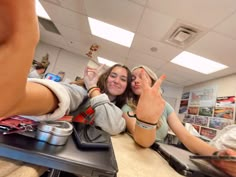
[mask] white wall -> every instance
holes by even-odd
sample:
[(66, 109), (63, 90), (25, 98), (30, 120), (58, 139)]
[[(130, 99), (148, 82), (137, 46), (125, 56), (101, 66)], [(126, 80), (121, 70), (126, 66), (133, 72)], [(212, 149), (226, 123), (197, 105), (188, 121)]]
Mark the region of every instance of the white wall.
[(174, 87), (163, 85), (162, 88), (164, 89), (164, 93), (163, 96), (166, 101), (173, 107), (176, 113), (178, 113), (180, 104), (181, 96), (182, 96), (183, 88), (181, 87)]
[(44, 56), (48, 53), (49, 54), (49, 58), (50, 64), (47, 69), (46, 73), (49, 72), (56, 74), (60, 71), (64, 71), (65, 75), (64, 80), (68, 80), (73, 81), (75, 80), (76, 76), (83, 76), (83, 72), (89, 61), (87, 58), (80, 55), (74, 54), (63, 49), (58, 48), (48, 44), (41, 42), (37, 45), (37, 47), (35, 53), (35, 57), (34, 59), (40, 62), (41, 61), (43, 56)]
[[(175, 87), (163, 85), (162, 87), (164, 88), (164, 92), (163, 96), (167, 102), (169, 102), (174, 108), (177, 114), (178, 114), (182, 93), (188, 92), (189, 91), (206, 87), (210, 87), (214, 86), (215, 87), (217, 92), (216, 95), (217, 97), (226, 96), (236, 96), (236, 74), (233, 74), (228, 76), (216, 79), (215, 79), (205, 82), (182, 88)], [(182, 119), (183, 114), (179, 114), (179, 117)]]
[(205, 87), (216, 86), (217, 92), (216, 96), (218, 97), (223, 96), (236, 96), (236, 74), (233, 74), (228, 76), (216, 79), (205, 82), (187, 87), (184, 88), (183, 92), (185, 92), (196, 89)]

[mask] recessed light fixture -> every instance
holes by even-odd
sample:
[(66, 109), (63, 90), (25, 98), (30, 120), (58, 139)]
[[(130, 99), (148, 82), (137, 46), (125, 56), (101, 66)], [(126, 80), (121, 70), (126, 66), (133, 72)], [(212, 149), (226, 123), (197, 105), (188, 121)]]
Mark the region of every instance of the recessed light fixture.
[(173, 59), (172, 58), (171, 62), (179, 65), (193, 70), (204, 74), (210, 74), (223, 69), (228, 68), (228, 66), (222, 64), (211, 60), (194, 54), (189, 52), (184, 51), (178, 55)]
[(49, 16), (41, 4), (39, 0), (36, 0), (36, 12), (37, 16), (50, 20), (51, 20)]
[(95, 19), (90, 17), (88, 17), (88, 19), (90, 27), (92, 34), (99, 37), (113, 42), (128, 47), (130, 47), (132, 43), (134, 37), (134, 33), (118, 27), (101, 21)]
[(116, 64), (117, 64), (117, 63), (107, 59), (101, 57), (97, 57), (99, 63), (104, 64), (108, 66), (112, 66)]

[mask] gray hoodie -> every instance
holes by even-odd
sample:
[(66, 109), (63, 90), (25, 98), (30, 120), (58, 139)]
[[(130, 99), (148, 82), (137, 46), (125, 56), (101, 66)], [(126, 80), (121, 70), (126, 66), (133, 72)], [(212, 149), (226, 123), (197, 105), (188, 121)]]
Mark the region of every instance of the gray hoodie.
[[(58, 83), (50, 80), (44, 79), (28, 79), (28, 81), (38, 83), (43, 85), (49, 88), (57, 97), (59, 101), (58, 107), (54, 112), (39, 116), (22, 116), (36, 121), (51, 121), (56, 120), (64, 116), (69, 114), (71, 112), (76, 110), (81, 104), (86, 97), (87, 99), (87, 90), (79, 86), (74, 84)], [(89, 100), (93, 109), (95, 110), (95, 125), (101, 127), (105, 131), (112, 135), (118, 134), (124, 131), (126, 127), (125, 119), (122, 116), (123, 112), (115, 104), (111, 102), (106, 94), (102, 94), (92, 98)]]

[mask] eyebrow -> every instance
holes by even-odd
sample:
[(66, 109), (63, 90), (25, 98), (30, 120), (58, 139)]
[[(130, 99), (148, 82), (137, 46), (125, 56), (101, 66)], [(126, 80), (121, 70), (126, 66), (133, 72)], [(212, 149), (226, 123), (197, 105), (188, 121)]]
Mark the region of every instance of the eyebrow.
[(121, 76), (121, 78), (127, 79), (129, 77), (125, 76)]
[(109, 73), (112, 74), (116, 74), (117, 75), (124, 78), (129, 78), (127, 76), (123, 75), (120, 76), (120, 75), (117, 74), (119, 73), (113, 72)]

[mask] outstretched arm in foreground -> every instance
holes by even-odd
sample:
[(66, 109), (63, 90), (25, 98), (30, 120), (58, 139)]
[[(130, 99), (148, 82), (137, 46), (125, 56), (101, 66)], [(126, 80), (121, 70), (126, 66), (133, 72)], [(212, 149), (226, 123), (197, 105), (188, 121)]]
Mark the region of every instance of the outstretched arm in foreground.
[[(219, 150), (218, 149), (210, 145), (198, 138), (190, 134), (187, 130), (182, 124), (176, 114), (173, 112), (168, 118), (168, 123), (173, 132), (174, 132), (179, 139), (188, 149), (194, 153), (200, 154), (203, 155), (211, 155), (215, 152)], [(212, 160), (211, 162), (222, 170), (234, 177), (236, 177), (236, 162), (225, 161), (221, 160), (221, 161), (216, 160), (214, 161)], [(234, 151), (230, 149), (225, 149), (227, 150), (221, 150), (220, 153), (221, 151), (220, 155), (236, 155), (236, 151)]]
[(31, 0), (16, 0), (12, 1), (6, 0), (0, 0), (0, 13), (1, 11), (0, 20), (0, 63), (1, 67), (0, 74), (0, 117), (18, 114), (38, 115), (47, 113), (53, 111), (57, 106), (57, 100), (51, 91), (44, 86), (34, 83), (27, 82), (27, 77), (34, 55), (35, 48), (39, 39), (39, 34), (37, 17), (35, 13), (35, 1)]

